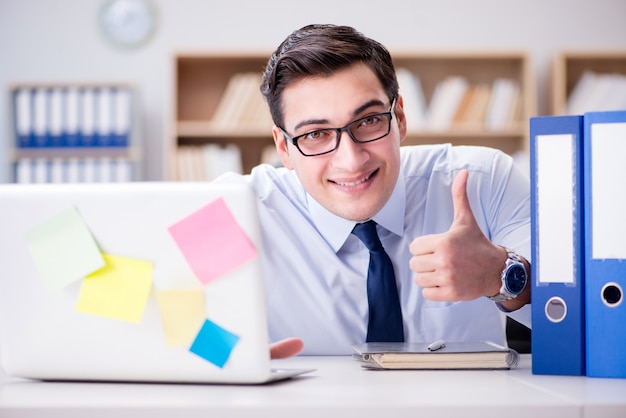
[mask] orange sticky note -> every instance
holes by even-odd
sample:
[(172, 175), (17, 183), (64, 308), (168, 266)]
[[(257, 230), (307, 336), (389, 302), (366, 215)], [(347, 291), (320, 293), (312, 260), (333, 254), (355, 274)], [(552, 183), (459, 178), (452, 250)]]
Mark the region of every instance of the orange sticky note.
[(76, 311), (134, 323), (140, 323), (151, 290), (153, 266), (150, 262), (112, 255), (104, 254), (105, 267), (89, 275), (83, 280), (77, 304)]
[(206, 316), (204, 293), (202, 289), (195, 290), (160, 290), (155, 292), (167, 345), (170, 347), (190, 346), (194, 340), (204, 321)]
[(221, 197), (203, 207), (170, 227), (169, 231), (195, 275), (201, 283), (206, 285), (255, 257), (257, 253), (253, 244), (243, 229), (239, 225)]

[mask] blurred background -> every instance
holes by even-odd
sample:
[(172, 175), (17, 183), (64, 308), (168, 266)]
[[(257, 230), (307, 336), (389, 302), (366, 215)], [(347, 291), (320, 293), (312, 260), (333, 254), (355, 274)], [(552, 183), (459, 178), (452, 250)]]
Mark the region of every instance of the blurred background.
[[(551, 74), (554, 57), (562, 51), (626, 51), (626, 0), (441, 0), (433, 1), (387, 0), (383, 1), (361, 0), (298, 2), (282, 0), (231, 0), (219, 2), (208, 0), (149, 0), (149, 5), (156, 19), (154, 29), (139, 46), (117, 45), (105, 36), (102, 28), (107, 0), (0, 0), (0, 86), (3, 92), (0, 110), (0, 183), (15, 179), (16, 146), (14, 94), (19, 86), (89, 85), (112, 84), (132, 85), (137, 94), (133, 119), (138, 138), (133, 139), (140, 149), (136, 178), (146, 180), (171, 179), (172, 133), (176, 126), (177, 103), (180, 86), (174, 56), (180, 53), (221, 54), (265, 59), (291, 31), (308, 23), (330, 23), (350, 25), (385, 44), (395, 54), (449, 53), (461, 56), (466, 52), (523, 51), (528, 53), (532, 83), (523, 87), (532, 90), (526, 94), (534, 103), (527, 110), (538, 115), (553, 114)], [(225, 79), (220, 82), (224, 90)]]

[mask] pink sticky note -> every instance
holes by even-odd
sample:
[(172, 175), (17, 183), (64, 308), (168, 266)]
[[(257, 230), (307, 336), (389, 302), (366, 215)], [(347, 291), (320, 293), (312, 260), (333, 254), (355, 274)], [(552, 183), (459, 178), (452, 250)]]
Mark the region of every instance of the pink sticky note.
[(256, 250), (250, 239), (237, 222), (221, 197), (196, 211), (185, 218), (169, 227), (169, 231), (198, 280), (205, 285), (238, 267), (256, 256)]

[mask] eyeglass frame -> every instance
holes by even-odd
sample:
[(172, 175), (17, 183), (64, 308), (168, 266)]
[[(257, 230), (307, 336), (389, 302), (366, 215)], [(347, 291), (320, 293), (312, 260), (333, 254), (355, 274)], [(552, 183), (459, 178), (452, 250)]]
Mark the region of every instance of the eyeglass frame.
[[(377, 113), (359, 118), (352, 121), (343, 127), (339, 128), (325, 128), (313, 130), (300, 135), (297, 135), (293, 137), (286, 132), (284, 128), (278, 126), (287, 141), (288, 138), (304, 157), (311, 157), (329, 154), (337, 149), (343, 132), (347, 132), (350, 138), (356, 143), (361, 144), (373, 142), (379, 140), (388, 136), (391, 131), (391, 123), (393, 116), (396, 99), (394, 98), (391, 103), (389, 111)], [(388, 128), (385, 134), (379, 137), (365, 141), (361, 141), (355, 138), (353, 134), (349, 128), (354, 124), (368, 118), (378, 116), (382, 116), (384, 115), (388, 117)], [(329, 131), (329, 130), (337, 132), (334, 148), (320, 153), (312, 154), (305, 154), (299, 146), (298, 143), (298, 139), (315, 132), (320, 131)]]

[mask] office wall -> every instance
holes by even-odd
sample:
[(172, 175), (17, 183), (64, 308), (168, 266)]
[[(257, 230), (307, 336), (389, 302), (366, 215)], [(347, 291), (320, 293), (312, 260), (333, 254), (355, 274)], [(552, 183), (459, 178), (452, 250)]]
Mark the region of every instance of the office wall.
[(381, 41), (392, 50), (479, 50), (526, 49), (532, 53), (538, 84), (539, 114), (547, 114), (550, 59), (560, 49), (626, 49), (626, 1), (622, 0), (345, 0), (321, 0), (302, 2), (283, 0), (153, 0), (160, 14), (159, 30), (149, 44), (132, 52), (112, 48), (99, 33), (96, 17), (104, 0), (0, 0), (0, 83), (3, 93), (0, 103), (0, 170), (0, 183), (8, 180), (6, 147), (11, 139), (7, 86), (20, 82), (84, 82), (115, 81), (136, 83), (141, 93), (141, 125), (145, 147), (145, 177), (149, 180), (161, 180), (163, 165), (162, 144), (167, 134), (171, 109), (171, 68), (170, 55), (174, 50), (270, 51), (292, 30), (310, 22), (323, 22), (348, 24)]

